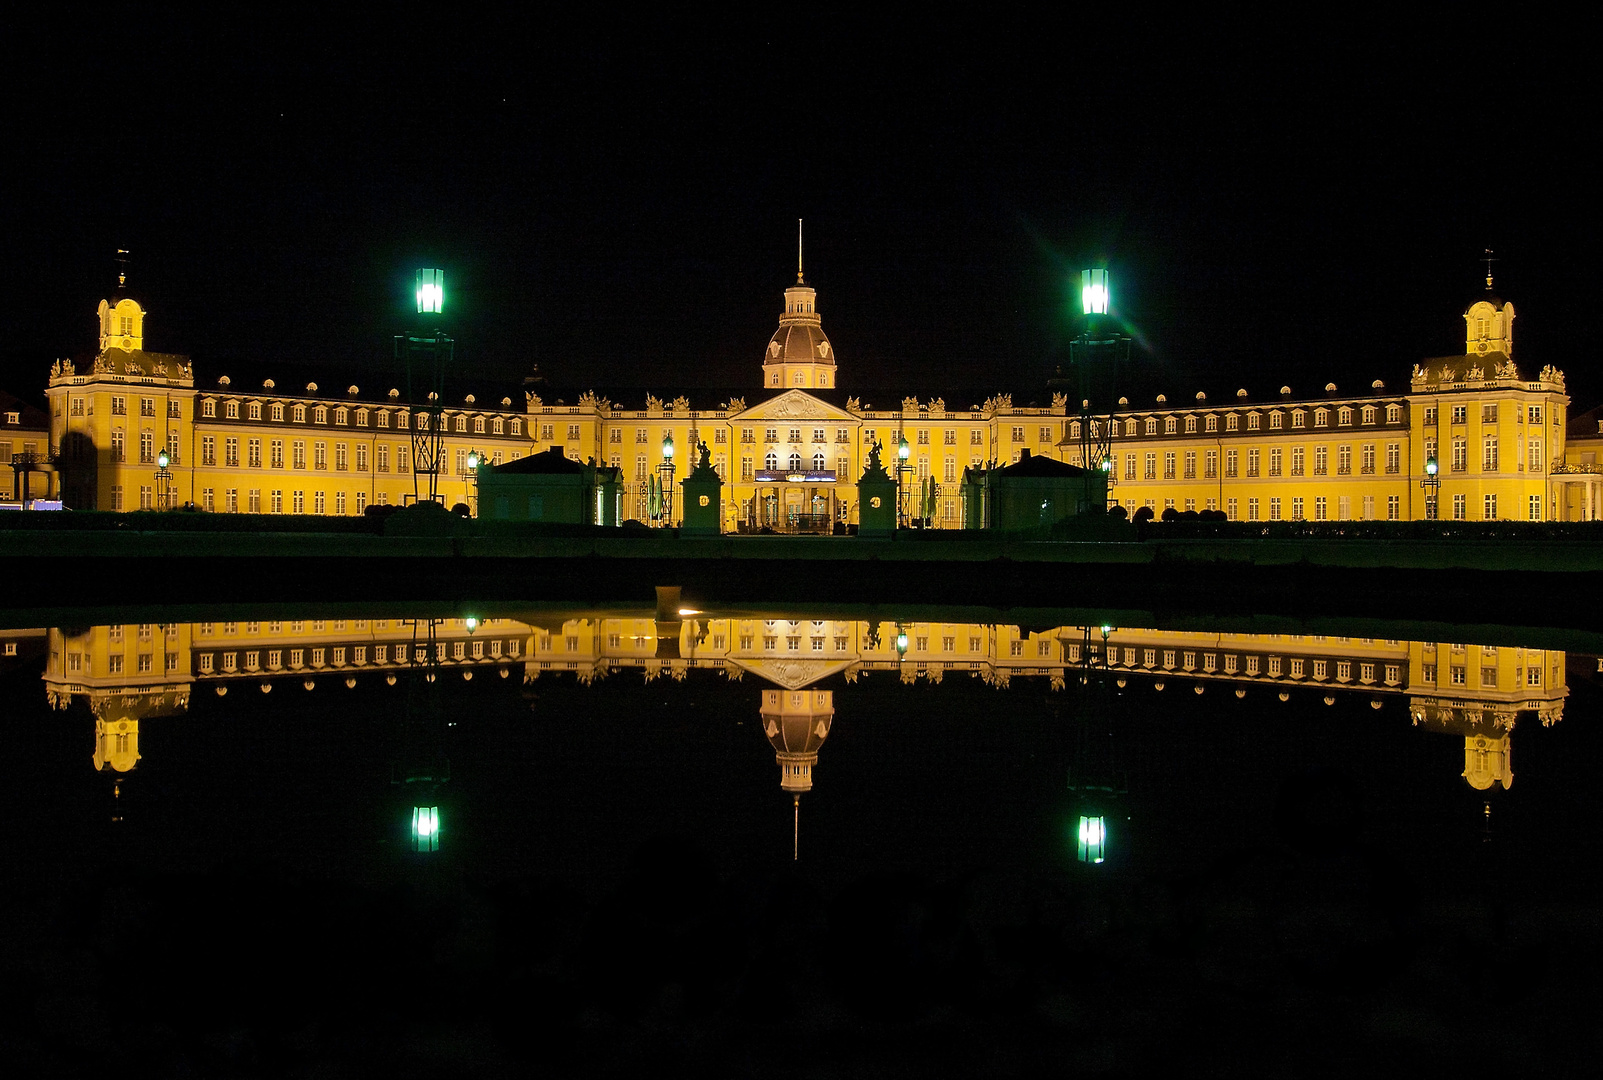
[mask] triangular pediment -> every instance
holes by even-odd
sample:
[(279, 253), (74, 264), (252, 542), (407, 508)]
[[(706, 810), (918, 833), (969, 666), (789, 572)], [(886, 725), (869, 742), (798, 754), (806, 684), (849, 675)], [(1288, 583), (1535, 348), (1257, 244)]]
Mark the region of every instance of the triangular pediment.
[(860, 422), (860, 418), (801, 390), (792, 389), (767, 400), (760, 402), (729, 418), (731, 422), (736, 421), (785, 421), (800, 420), (855, 423)]
[(798, 690), (845, 670), (858, 662), (858, 658), (854, 657), (835, 660), (747, 659), (728, 657), (727, 662), (785, 689)]

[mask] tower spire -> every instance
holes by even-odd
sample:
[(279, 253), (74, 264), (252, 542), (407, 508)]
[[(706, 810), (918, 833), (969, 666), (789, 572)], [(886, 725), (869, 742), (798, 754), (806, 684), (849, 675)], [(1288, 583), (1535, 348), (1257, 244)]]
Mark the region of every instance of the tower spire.
[(798, 271), (797, 284), (803, 284), (803, 219), (798, 218)]
[(128, 257), (131, 252), (127, 249), (117, 249), (115, 260), (119, 266), (118, 275), (118, 286), (120, 290), (125, 286), (128, 261)]
[(1485, 287), (1488, 292), (1492, 290), (1493, 286), (1493, 277), (1491, 264), (1497, 260), (1494, 258), (1492, 249), (1484, 249), (1483, 261), (1487, 263), (1487, 271), (1485, 281)]

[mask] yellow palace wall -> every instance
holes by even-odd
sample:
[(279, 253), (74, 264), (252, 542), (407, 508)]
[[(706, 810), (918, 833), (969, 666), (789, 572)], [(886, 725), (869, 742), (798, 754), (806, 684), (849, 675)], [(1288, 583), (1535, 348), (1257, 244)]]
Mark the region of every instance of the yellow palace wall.
[[(1468, 520), (1551, 520), (1581, 515), (1552, 470), (1563, 467), (1567, 399), (1562, 372), (1547, 368), (1530, 380), (1501, 353), (1466, 354), (1416, 366), (1405, 394), (1376, 383), (1365, 394), (1295, 398), (1285, 387), (1278, 401), (1157, 401), (1148, 409), (1121, 402), (1113, 416), (1111, 499), (1129, 509), (1221, 510), (1236, 520), (1416, 520), (1426, 517), (1423, 462), (1434, 454), (1440, 463), (1440, 517)], [(911, 397), (885, 409), (850, 398), (843, 407), (791, 387), (749, 406), (736, 397), (709, 408), (647, 396), (644, 408), (630, 408), (586, 392), (572, 405), (548, 405), (535, 394), (485, 407), (468, 398), (446, 407), (444, 501), (474, 503), (465, 457), (473, 448), (495, 463), (553, 447), (621, 469), (625, 481), (624, 516), (646, 519), (647, 476), (661, 473), (663, 439), (673, 437), (676, 481), (684, 478), (704, 441), (725, 487), (725, 528), (761, 515), (765, 505), (856, 521), (856, 483), (876, 439), (885, 445), (885, 465), (894, 469), (899, 441), (909, 442), (906, 481), (915, 492), (927, 476), (940, 486), (934, 525), (962, 526), (958, 484), (965, 467), (1017, 460), (1023, 450), (1079, 464), (1079, 424), (1061, 393), (1044, 406), (1019, 406), (1003, 393), (965, 407)], [(409, 502), (415, 486), (410, 464), (412, 413), (394, 393), (365, 399), (355, 387), (342, 394), (231, 386), (226, 378), (198, 390), (188, 358), (142, 350), (143, 313), (133, 301), (119, 301), (138, 331), (131, 338), (107, 338), (89, 371), (58, 360), (50, 376), (51, 445), (64, 464), (67, 505), (108, 510), (150, 508), (159, 497), (154, 455), (166, 447), (172, 458), (172, 501), (221, 512), (359, 514), (366, 505)], [(1498, 346), (1512, 348), (1506, 326)]]

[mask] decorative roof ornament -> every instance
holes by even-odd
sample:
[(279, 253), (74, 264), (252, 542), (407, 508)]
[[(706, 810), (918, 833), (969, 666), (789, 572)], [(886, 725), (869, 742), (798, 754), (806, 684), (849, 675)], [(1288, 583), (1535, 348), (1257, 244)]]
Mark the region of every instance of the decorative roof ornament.
[(1551, 365), (1545, 365), (1541, 371), (1539, 376), (1541, 381), (1554, 383), (1562, 390), (1565, 384), (1565, 377), (1562, 371)]
[(1052, 408), (1057, 409), (1066, 409), (1068, 401), (1066, 394), (1061, 392), (1054, 392), (1052, 395)]
[(1467, 381), (1481, 381), (1484, 377), (1484, 372), (1482, 368), (1477, 365), (1470, 368), (1465, 377)]

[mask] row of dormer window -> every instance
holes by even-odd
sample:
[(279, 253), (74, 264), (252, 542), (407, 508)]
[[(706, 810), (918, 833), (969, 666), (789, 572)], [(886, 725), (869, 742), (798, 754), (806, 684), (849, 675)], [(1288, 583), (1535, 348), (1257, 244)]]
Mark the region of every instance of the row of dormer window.
[[(1261, 430), (1266, 426), (1270, 430), (1307, 428), (1311, 412), (1313, 429), (1330, 427), (1333, 415), (1337, 427), (1351, 427), (1356, 419), (1360, 425), (1374, 425), (1381, 422), (1382, 411), (1379, 406), (1367, 405), (1357, 409), (1345, 406), (1333, 410), (1323, 407), (1312, 409), (1271, 410), (1266, 413), (1251, 411), (1244, 414), (1232, 413), (1223, 414), (1223, 430), (1227, 432)], [(1116, 419), (1112, 421), (1114, 435), (1129, 437), (1161, 434), (1180, 434), (1215, 433), (1220, 430), (1219, 414), (1194, 415)], [(1390, 404), (1384, 407), (1384, 423), (1397, 424), (1402, 422), (1402, 405)], [(1080, 423), (1074, 420), (1070, 425), (1070, 437), (1079, 438)], [(1100, 434), (1100, 422), (1092, 421), (1092, 435)]]
[[(407, 430), (410, 425), (421, 431), (428, 431), (428, 413), (416, 413), (415, 426), (411, 418), (414, 414), (405, 410), (374, 410), (336, 406), (295, 404), (287, 406), (279, 402), (267, 403), (264, 411), (264, 402), (226, 399), (221, 402), (221, 417), (225, 419), (260, 421), (265, 418), (274, 422), (306, 423), (309, 415), (312, 423), (362, 427), (374, 426), (383, 430), (392, 426), (398, 430)], [(519, 417), (455, 415), (442, 416), (442, 430), (466, 433), (522, 436), (523, 420)], [(200, 417), (210, 419), (219, 417), (218, 399), (202, 398)]]

